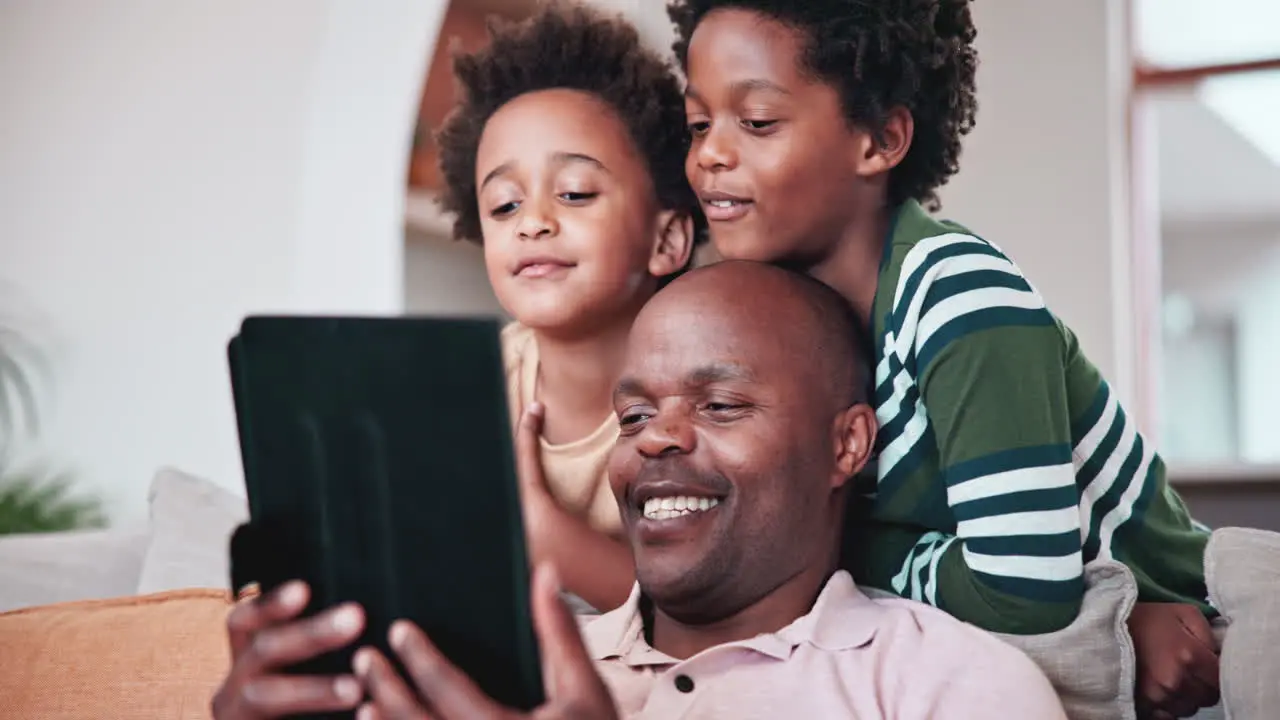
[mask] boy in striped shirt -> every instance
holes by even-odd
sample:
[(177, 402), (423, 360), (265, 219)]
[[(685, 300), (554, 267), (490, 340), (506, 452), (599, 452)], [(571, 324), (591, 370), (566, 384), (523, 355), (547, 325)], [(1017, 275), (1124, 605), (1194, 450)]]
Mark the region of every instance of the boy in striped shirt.
[(686, 115), (693, 142), (685, 170), (703, 205), (714, 243), (723, 257), (773, 262), (806, 271), (841, 292), (873, 332), (879, 458), (876, 476), (866, 490), (869, 519), (853, 523), (860, 580), (933, 605), (991, 631), (1037, 635), (1070, 625), (1082, 605), (1084, 565), (1097, 558), (1115, 558), (1133, 569), (1140, 597), (1129, 621), (1139, 664), (1138, 704), (1145, 716), (1185, 716), (1218, 700), (1218, 664), (1203, 569), (1208, 530), (1194, 522), (1166, 480), (1164, 463), (1137, 430), (1074, 337), (1000, 248), (960, 226), (932, 219), (922, 207), (956, 170), (961, 138), (974, 123), (975, 32), (965, 0), (674, 0), (668, 9), (679, 35), (674, 48), (687, 73)]

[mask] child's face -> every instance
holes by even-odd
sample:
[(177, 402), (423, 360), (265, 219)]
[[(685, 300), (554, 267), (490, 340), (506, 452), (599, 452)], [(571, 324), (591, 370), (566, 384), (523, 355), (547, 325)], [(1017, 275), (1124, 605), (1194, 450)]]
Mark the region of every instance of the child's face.
[(836, 88), (803, 74), (800, 63), (803, 37), (793, 29), (754, 11), (728, 9), (713, 11), (700, 22), (692, 36), (688, 50), (686, 112), (693, 143), (685, 167), (690, 184), (701, 199), (717, 252), (727, 258), (774, 262), (788, 260), (817, 261), (846, 228), (858, 203), (850, 201), (859, 183), (856, 155), (867, 139), (866, 133), (847, 123)]
[(573, 90), (555, 89), (524, 94), (499, 109), (487, 122), (477, 151), (476, 180), (487, 272), (499, 302), (517, 321), (536, 329), (560, 333), (584, 333), (639, 308), (656, 282), (649, 269), (658, 234), (659, 214), (648, 168), (615, 110), (593, 96)]

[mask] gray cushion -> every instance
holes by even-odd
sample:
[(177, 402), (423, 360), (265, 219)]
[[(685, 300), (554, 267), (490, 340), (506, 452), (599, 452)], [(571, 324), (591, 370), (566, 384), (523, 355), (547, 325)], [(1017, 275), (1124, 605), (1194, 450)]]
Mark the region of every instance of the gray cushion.
[(148, 533), (145, 527), (123, 529), (7, 536), (0, 539), (0, 612), (46, 604), (130, 595), (134, 593), (139, 579), (148, 542)]
[(1136, 716), (1133, 695), (1135, 684), (1135, 655), (1126, 623), (1137, 598), (1137, 585), (1129, 569), (1121, 563), (1110, 561), (1096, 561), (1085, 568), (1086, 589), (1080, 614), (1072, 624), (1058, 632), (1032, 636), (998, 635), (1005, 641), (1024, 651), (1041, 667), (1059, 694), (1071, 720), (1134, 720)]
[[(1012, 635), (996, 633), (997, 637), (1027, 654), (1043, 671), (1058, 693), (1069, 718), (1073, 720), (1136, 720), (1133, 698), (1135, 662), (1132, 644), (1127, 631), (1127, 619), (1137, 598), (1137, 585), (1131, 573), (1122, 563), (1096, 560), (1085, 568), (1085, 592), (1081, 612), (1071, 625), (1057, 632), (1039, 635)], [(874, 597), (891, 596), (885, 592), (863, 587), (864, 592)]]
[(1280, 716), (1280, 628), (1280, 534), (1249, 528), (1221, 528), (1213, 532), (1206, 551), (1205, 568), (1211, 603), (1221, 612), (1228, 624), (1222, 643), (1220, 669), (1222, 698), (1228, 720), (1256, 720)]
[(150, 511), (152, 535), (136, 590), (140, 595), (182, 588), (230, 588), (228, 554), (230, 537), (236, 526), (246, 520), (248, 514), (246, 499), (214, 483), (170, 468), (162, 468), (153, 480), (150, 492)]

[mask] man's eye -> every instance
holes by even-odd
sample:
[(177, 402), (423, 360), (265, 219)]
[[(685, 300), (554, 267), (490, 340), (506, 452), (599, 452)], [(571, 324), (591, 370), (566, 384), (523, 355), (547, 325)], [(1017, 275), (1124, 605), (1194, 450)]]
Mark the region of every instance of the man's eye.
[(706, 412), (719, 415), (737, 415), (747, 410), (748, 406), (741, 403), (719, 402), (708, 402), (703, 407)]
[(648, 414), (642, 412), (633, 411), (624, 413), (620, 417), (620, 424), (625, 427), (637, 424), (649, 418)]

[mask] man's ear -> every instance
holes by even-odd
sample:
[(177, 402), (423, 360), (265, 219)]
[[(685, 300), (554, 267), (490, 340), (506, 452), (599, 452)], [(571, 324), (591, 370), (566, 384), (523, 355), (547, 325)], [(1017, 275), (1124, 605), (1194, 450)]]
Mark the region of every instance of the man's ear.
[(867, 403), (857, 403), (842, 411), (836, 417), (833, 428), (836, 469), (834, 487), (840, 487), (865, 467), (873, 451), (878, 425), (874, 411)]
[(657, 232), (648, 265), (650, 274), (659, 278), (667, 277), (685, 268), (689, 261), (693, 248), (693, 221), (688, 213), (672, 210), (664, 210), (658, 215)]
[(871, 177), (885, 174), (900, 164), (911, 147), (914, 130), (914, 121), (910, 112), (905, 108), (898, 106), (889, 111), (878, 138), (875, 133), (864, 130), (860, 132), (859, 141), (855, 147), (854, 168), (859, 177)]

